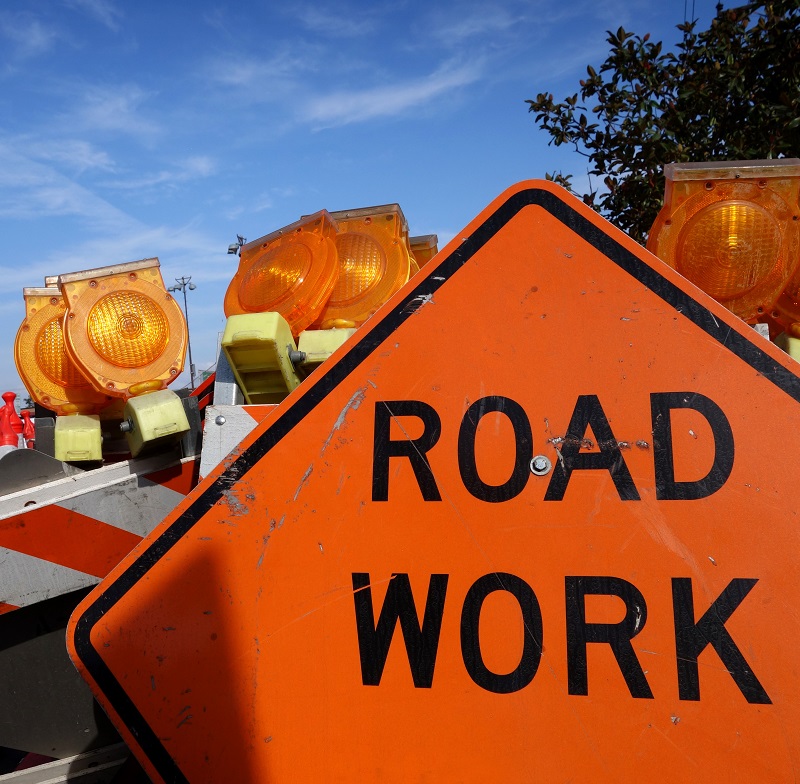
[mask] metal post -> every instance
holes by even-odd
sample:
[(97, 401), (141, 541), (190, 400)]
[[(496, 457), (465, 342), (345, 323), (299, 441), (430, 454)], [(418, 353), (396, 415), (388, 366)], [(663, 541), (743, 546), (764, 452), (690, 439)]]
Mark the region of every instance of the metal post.
[(191, 276), (187, 277), (183, 276), (179, 279), (176, 278), (176, 285), (168, 288), (169, 292), (182, 291), (184, 300), (184, 311), (187, 323), (187, 339), (190, 368), (190, 388), (194, 391), (195, 368), (192, 357), (191, 342), (189, 324), (188, 309), (187, 290), (194, 290), (197, 286), (191, 282)]

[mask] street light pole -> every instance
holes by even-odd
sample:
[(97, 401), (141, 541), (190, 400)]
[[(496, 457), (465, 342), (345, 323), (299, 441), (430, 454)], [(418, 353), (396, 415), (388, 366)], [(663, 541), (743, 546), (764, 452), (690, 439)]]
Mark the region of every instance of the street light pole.
[(176, 285), (169, 287), (168, 291), (173, 292), (178, 291), (182, 291), (184, 300), (184, 311), (187, 323), (187, 336), (190, 370), (190, 387), (194, 391), (195, 368), (192, 357), (191, 342), (189, 326), (187, 291), (196, 289), (196, 285), (191, 282), (191, 276), (185, 277), (182, 276), (180, 279), (176, 278)]

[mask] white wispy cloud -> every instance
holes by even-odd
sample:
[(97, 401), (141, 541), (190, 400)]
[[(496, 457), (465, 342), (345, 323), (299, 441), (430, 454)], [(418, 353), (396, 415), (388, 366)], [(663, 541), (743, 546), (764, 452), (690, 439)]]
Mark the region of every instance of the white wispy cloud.
[(235, 38), (235, 26), (226, 10), (218, 6), (214, 6), (203, 11), (201, 18), (205, 24), (224, 34), (227, 39), (232, 40)]
[(372, 88), (349, 90), (338, 90), (306, 101), (299, 112), (300, 119), (319, 128), (333, 127), (385, 117), (397, 116), (417, 108), (460, 88), (475, 82), (481, 78), (483, 67), (480, 60), (467, 65), (454, 66), (449, 64), (440, 68), (428, 76), (408, 81), (382, 84)]
[(297, 4), (292, 7), (291, 13), (309, 30), (327, 37), (340, 38), (352, 38), (370, 34), (376, 29), (378, 21), (378, 14), (376, 9), (359, 8), (355, 9), (339, 8), (334, 12), (322, 8), (318, 5), (304, 4)]
[(68, 0), (67, 4), (68, 6), (82, 11), (102, 24), (113, 32), (118, 32), (121, 28), (121, 21), (123, 17), (123, 13), (116, 3), (109, 0)]
[(115, 167), (113, 162), (108, 153), (97, 148), (85, 140), (63, 138), (59, 139), (32, 139), (20, 138), (13, 141), (17, 149), (23, 151), (25, 155), (40, 161), (48, 161), (61, 166), (77, 174), (82, 174), (87, 171), (113, 171)]
[(230, 279), (232, 273), (228, 269), (218, 274), (215, 269), (224, 253), (223, 242), (215, 242), (201, 227), (192, 222), (181, 226), (147, 226), (137, 221), (133, 221), (115, 236), (104, 233), (68, 248), (58, 248), (48, 255), (46, 261), (48, 267), (63, 271), (100, 266), (145, 258), (158, 257), (162, 264), (162, 273), (168, 284), (173, 276), (183, 274), (199, 275), (197, 279)]
[(274, 208), (276, 204), (295, 195), (295, 189), (284, 187), (274, 187), (258, 193), (251, 198), (238, 202), (232, 206), (227, 206), (223, 212), (227, 221), (235, 221), (243, 216), (265, 212)]
[(489, 39), (498, 33), (514, 29), (522, 20), (521, 16), (500, 5), (483, 5), (465, 12), (454, 14), (450, 11), (433, 29), (435, 37), (448, 44), (454, 46), (460, 45), (469, 39), (479, 36), (485, 39)]
[(249, 211), (255, 213), (266, 211), (273, 208), (275, 203), (274, 198), (269, 193), (263, 193), (249, 206)]
[(31, 219), (66, 216), (79, 217), (93, 230), (115, 232), (131, 224), (129, 216), (50, 166), (20, 153), (18, 149), (7, 142), (0, 140), (0, 218)]
[(200, 178), (208, 177), (216, 172), (217, 168), (215, 161), (207, 156), (196, 156), (188, 158), (172, 168), (137, 177), (132, 177), (101, 183), (106, 187), (127, 190), (143, 190), (160, 186), (173, 188), (182, 183)]
[(135, 84), (128, 83), (114, 86), (106, 85), (94, 85), (86, 88), (78, 98), (75, 107), (64, 119), (75, 127), (85, 130), (122, 133), (128, 135), (151, 139), (161, 131), (159, 124), (144, 115), (143, 106), (154, 94), (146, 91)]
[(208, 73), (213, 81), (225, 87), (252, 89), (259, 89), (269, 94), (283, 94), (287, 88), (295, 84), (298, 78), (314, 69), (314, 59), (310, 52), (296, 53), (288, 47), (282, 47), (268, 58), (247, 57), (227, 58), (217, 58), (208, 66)]
[(55, 242), (47, 252), (38, 251), (23, 264), (0, 254), (0, 296), (17, 293), (22, 286), (40, 285), (44, 276), (154, 256), (168, 258), (170, 265), (210, 279), (230, 278), (231, 270), (217, 271), (224, 246), (224, 239), (211, 237), (197, 220), (178, 227), (168, 225), (148, 226), (84, 187), (61, 174), (52, 167), (21, 155), (7, 144), (0, 140), (0, 220), (31, 221), (32, 227), (42, 218), (76, 218), (84, 228), (85, 239), (70, 245)]
[(10, 41), (15, 56), (23, 59), (37, 56), (50, 50), (58, 37), (56, 30), (43, 24), (40, 20), (30, 13), (19, 13), (1, 12), (0, 17), (0, 35)]

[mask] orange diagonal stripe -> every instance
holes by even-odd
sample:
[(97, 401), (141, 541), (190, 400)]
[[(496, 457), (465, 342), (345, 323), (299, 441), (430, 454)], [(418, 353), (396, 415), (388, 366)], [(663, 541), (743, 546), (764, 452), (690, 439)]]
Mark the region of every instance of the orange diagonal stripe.
[(56, 505), (32, 509), (25, 513), (0, 521), (0, 547), (4, 547), (99, 577), (105, 576), (140, 540), (139, 536), (106, 524), (94, 519)]

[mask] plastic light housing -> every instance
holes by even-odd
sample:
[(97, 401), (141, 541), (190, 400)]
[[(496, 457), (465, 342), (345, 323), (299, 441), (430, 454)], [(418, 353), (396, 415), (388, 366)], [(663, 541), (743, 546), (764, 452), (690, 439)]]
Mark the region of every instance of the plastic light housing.
[(349, 328), (359, 326), (408, 281), (412, 266), (412, 258), (408, 240), (407, 222), (398, 204), (330, 213), (340, 228), (336, 240), (339, 268), (338, 280), (316, 324), (320, 328)]
[(241, 247), (239, 267), (226, 292), (224, 306), (226, 316), (271, 312), (279, 313), (289, 325), (293, 334), (297, 335), (317, 319), (335, 286), (339, 270), (335, 240), (338, 228), (329, 213), (323, 210)]
[(66, 462), (98, 462), (102, 460), (102, 430), (99, 415), (75, 414), (70, 416), (61, 416), (56, 419), (54, 431), (54, 455), (56, 459)]
[(125, 398), (164, 388), (178, 376), (183, 368), (188, 336), (186, 320), (178, 304), (166, 290), (160, 271), (158, 258), (144, 260), (78, 272), (59, 276), (59, 286), (67, 305), (64, 332), (67, 353), (96, 389), (114, 397)]
[(422, 235), (409, 238), (409, 244), (413, 259), (417, 262), (418, 268), (422, 268), (426, 264), (435, 256), (438, 251), (438, 236), (434, 233), (429, 235)]
[(58, 288), (23, 288), (26, 314), (16, 336), (14, 357), (18, 372), (33, 400), (60, 415), (81, 413), (89, 415), (97, 413), (111, 401), (109, 397), (95, 389), (66, 351), (63, 330), (66, 305)]
[(184, 434), (190, 430), (190, 425), (181, 399), (172, 390), (164, 389), (129, 398), (125, 404), (123, 412), (123, 419), (128, 425), (125, 432), (125, 436), (132, 457), (136, 457), (145, 451), (151, 451), (162, 448), (168, 448), (179, 441)]
[(248, 404), (275, 404), (280, 402), (302, 381), (297, 375), (290, 356), (296, 349), (295, 341), (287, 322), (280, 314), (273, 311), (260, 314), (236, 314), (228, 318), (221, 342), (221, 346), (240, 389)]
[(776, 159), (770, 160), (729, 162), (713, 164), (694, 163), (668, 164), (664, 169), (666, 180), (664, 204), (650, 232), (647, 248), (741, 318), (752, 322), (768, 316), (777, 317), (782, 293), (788, 286), (796, 300), (800, 293), (800, 276), (797, 272), (800, 261), (800, 159)]

